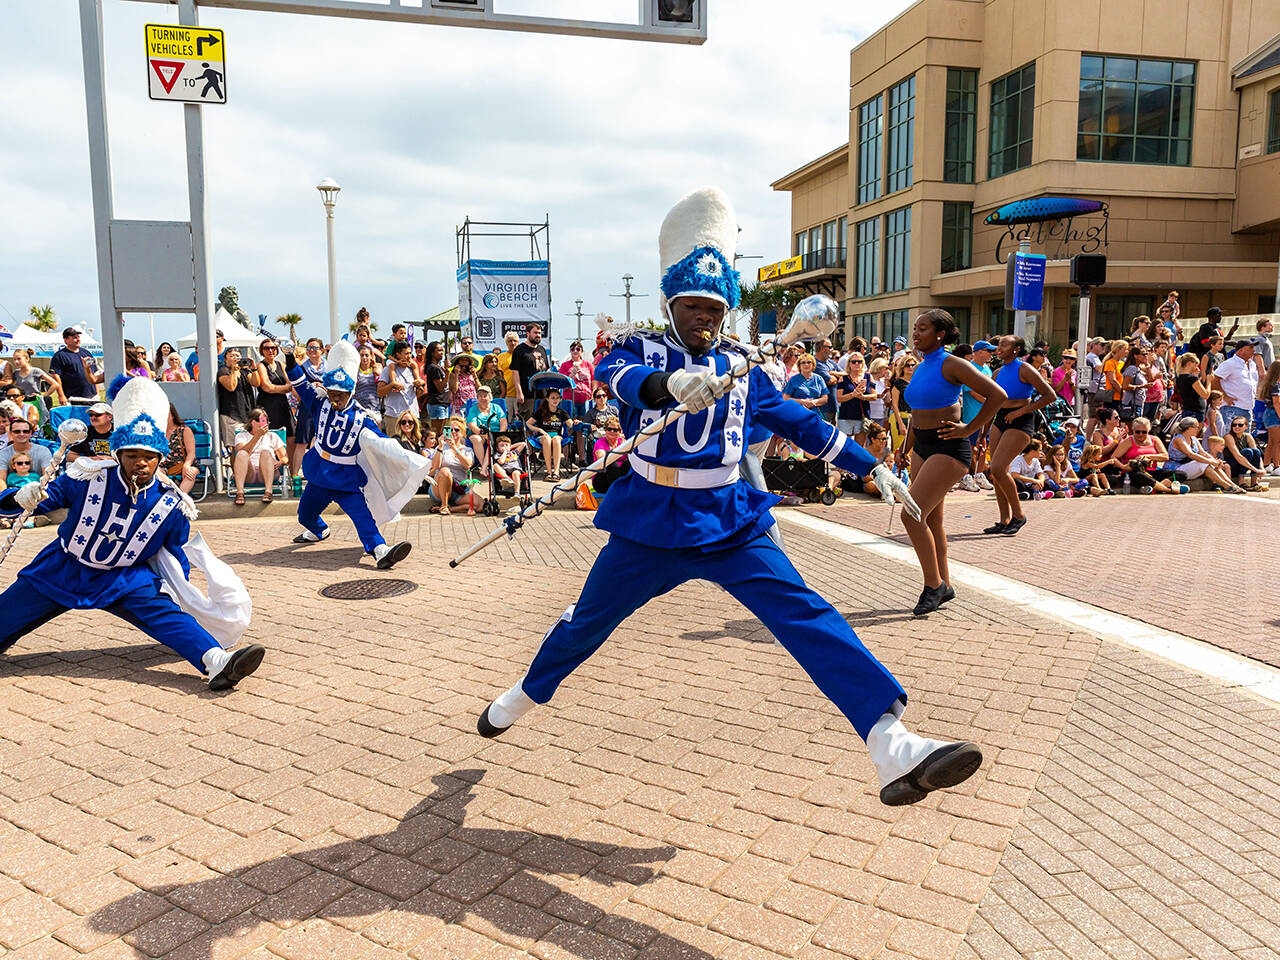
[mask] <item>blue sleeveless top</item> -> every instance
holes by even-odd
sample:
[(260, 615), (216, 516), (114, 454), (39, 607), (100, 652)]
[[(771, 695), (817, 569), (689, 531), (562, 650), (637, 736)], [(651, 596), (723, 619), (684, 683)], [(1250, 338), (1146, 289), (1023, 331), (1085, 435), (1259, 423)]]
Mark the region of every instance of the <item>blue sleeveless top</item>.
[(944, 347), (939, 347), (924, 356), (922, 362), (917, 366), (904, 394), (904, 398), (913, 410), (929, 410), (949, 407), (959, 401), (962, 388), (960, 384), (951, 383), (944, 377), (942, 368), (947, 352)]
[(1000, 367), (995, 376), (996, 383), (1004, 389), (1009, 399), (1019, 400), (1032, 398), (1037, 392), (1034, 386), (1023, 381), (1020, 376), (1021, 369), (1026, 361), (1022, 357), (1017, 357)]

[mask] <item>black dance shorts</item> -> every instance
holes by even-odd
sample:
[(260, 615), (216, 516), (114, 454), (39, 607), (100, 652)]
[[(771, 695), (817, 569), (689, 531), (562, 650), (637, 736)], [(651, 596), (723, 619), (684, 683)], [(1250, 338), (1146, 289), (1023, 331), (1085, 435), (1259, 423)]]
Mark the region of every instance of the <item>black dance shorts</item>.
[(968, 437), (947, 439), (940, 436), (938, 429), (928, 428), (914, 428), (913, 451), (924, 461), (937, 454), (949, 456), (963, 464), (968, 470), (972, 465), (972, 443)]
[(1002, 409), (997, 412), (993, 422), (993, 427), (1001, 431), (1017, 430), (1030, 435), (1034, 433), (1034, 415), (1030, 413), (1020, 415), (1011, 419), (1006, 416), (1008, 410)]

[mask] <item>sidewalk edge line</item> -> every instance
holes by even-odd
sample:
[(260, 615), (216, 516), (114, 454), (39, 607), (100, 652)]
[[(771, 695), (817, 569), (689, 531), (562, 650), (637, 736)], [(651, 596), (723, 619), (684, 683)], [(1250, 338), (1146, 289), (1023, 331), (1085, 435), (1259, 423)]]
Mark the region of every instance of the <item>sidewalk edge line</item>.
[[(1020, 607), (1026, 607), (1071, 626), (1159, 657), (1199, 674), (1247, 691), (1275, 703), (1280, 703), (1280, 670), (1218, 648), (1204, 641), (1163, 630), (1138, 620), (1098, 608), (1062, 595), (953, 560), (949, 562), (952, 581), (990, 594)], [(779, 518), (896, 561), (919, 568), (913, 548), (878, 535), (797, 511), (777, 511)]]

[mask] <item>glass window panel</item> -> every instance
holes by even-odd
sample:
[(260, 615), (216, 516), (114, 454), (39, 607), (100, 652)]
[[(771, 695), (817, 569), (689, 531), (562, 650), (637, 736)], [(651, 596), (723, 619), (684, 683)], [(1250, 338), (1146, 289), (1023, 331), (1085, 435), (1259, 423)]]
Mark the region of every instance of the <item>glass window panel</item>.
[(1138, 81), (1169, 84), (1172, 78), (1172, 62), (1160, 60), (1139, 60)]
[(1166, 84), (1139, 84), (1137, 90), (1137, 113), (1135, 131), (1138, 136), (1153, 136), (1168, 137), (1170, 130), (1171, 107), (1170, 100), (1172, 87)]
[(1267, 146), (1267, 153), (1280, 152), (1280, 89), (1271, 92), (1269, 96), (1269, 116)]
[(874, 295), (879, 292), (878, 279), (879, 235), (879, 218), (871, 218), (855, 224), (856, 246), (856, 271), (855, 295), (861, 297)]
[(1129, 58), (1106, 57), (1105, 75), (1108, 79), (1129, 80), (1136, 80), (1137, 61)]
[(888, 91), (888, 124), (887, 135), (888, 153), (886, 165), (886, 193), (892, 193), (912, 185), (914, 104), (914, 75), (902, 81)]
[(941, 272), (951, 272), (971, 268), (972, 205), (967, 203), (944, 203), (942, 225), (942, 249)]
[(1132, 134), (1135, 108), (1135, 85), (1126, 83), (1108, 83), (1104, 89), (1103, 106), (1103, 132), (1113, 135)]
[(1102, 159), (1111, 162), (1131, 162), (1133, 158), (1133, 147), (1134, 141), (1132, 137), (1119, 137), (1103, 136), (1102, 141)]
[[(1078, 110), (1077, 159), (1129, 163), (1188, 164), (1194, 101), (1194, 62), (1082, 55)], [(1100, 83), (1095, 77), (1099, 60), (1103, 61), (1103, 72), (1107, 78)], [(1098, 131), (1104, 135), (1101, 141), (1093, 136)]]
[(877, 96), (859, 106), (858, 147), (858, 180), (857, 203), (861, 204), (876, 199), (880, 196), (881, 175), (882, 111), (882, 96)]
[(1102, 106), (1102, 81), (1082, 81), (1081, 85), (1078, 115), (1078, 131), (1083, 132), (1100, 132), (1101, 128)]
[(990, 138), (988, 178), (994, 178), (1028, 165), (1031, 161), (1034, 120), (1035, 88), (1034, 84), (1035, 68), (1034, 62), (994, 82), (991, 87)]

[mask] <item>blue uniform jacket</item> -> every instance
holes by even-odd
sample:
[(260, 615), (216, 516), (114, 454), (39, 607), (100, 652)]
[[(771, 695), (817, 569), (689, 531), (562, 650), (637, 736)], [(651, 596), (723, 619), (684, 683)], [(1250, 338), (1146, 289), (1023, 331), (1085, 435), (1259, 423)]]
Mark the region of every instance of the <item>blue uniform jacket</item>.
[[(874, 457), (813, 412), (783, 397), (763, 371), (756, 367), (710, 408), (681, 418), (656, 437), (644, 441), (631, 456), (662, 466), (692, 469), (732, 468), (740, 462), (749, 436), (757, 425), (792, 440), (806, 451), (858, 476), (867, 474), (877, 462)], [(762, 532), (774, 522), (768, 512), (780, 498), (760, 491), (741, 479), (705, 490), (665, 486), (648, 481), (632, 471), (614, 484), (595, 515), (596, 526), (625, 539), (660, 548), (706, 547)], [(596, 368), (595, 379), (606, 382), (621, 402), (620, 419), (628, 437), (659, 418), (664, 410), (644, 409), (639, 393), (642, 382), (653, 373), (712, 365), (722, 375), (742, 353), (722, 344), (695, 358), (668, 334), (637, 333), (616, 347)]]
[[(71, 608), (100, 608), (110, 606), (123, 596), (158, 579), (146, 562), (162, 548), (170, 550), (179, 560), (186, 575), (190, 572), (184, 548), (190, 534), (190, 523), (179, 507), (179, 496), (156, 480), (134, 498), (130, 495), (118, 467), (112, 466), (83, 481), (64, 475), (51, 482), (47, 488), (48, 497), (35, 508), (38, 514), (66, 508), (67, 515), (58, 528), (58, 539), (51, 542), (17, 575), (25, 584), (57, 602)], [(0, 493), (0, 514), (12, 515), (22, 512), (13, 499), (17, 487)]]
[(317, 393), (317, 388), (302, 364), (298, 364), (287, 374), (314, 425), (315, 439), (304, 456), (303, 469), (308, 481), (333, 490), (356, 491), (364, 487), (367, 481), (366, 472), (355, 462), (360, 450), (359, 433), (366, 428), (381, 436), (385, 436), (376, 424), (376, 419), (353, 401), (342, 411), (335, 410), (326, 397)]

